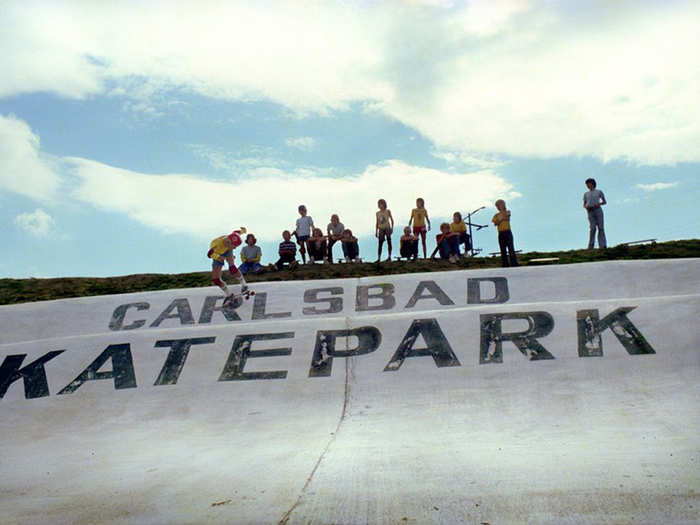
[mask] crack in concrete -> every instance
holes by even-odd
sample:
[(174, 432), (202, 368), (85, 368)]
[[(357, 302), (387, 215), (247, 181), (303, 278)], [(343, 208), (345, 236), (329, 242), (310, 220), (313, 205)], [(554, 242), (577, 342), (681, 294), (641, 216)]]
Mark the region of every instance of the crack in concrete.
[(303, 487), (297, 499), (290, 509), (286, 512), (280, 520), (278, 525), (286, 525), (291, 517), (294, 510), (299, 506), (309, 487), (315, 474), (331, 446), (336, 439), (340, 428), (346, 416), (349, 397), (349, 382), (351, 370), (351, 362), (352, 358), (349, 357), (345, 359), (345, 373), (344, 400), (339, 420), (335, 430), (331, 438), (326, 445), (315, 464)]

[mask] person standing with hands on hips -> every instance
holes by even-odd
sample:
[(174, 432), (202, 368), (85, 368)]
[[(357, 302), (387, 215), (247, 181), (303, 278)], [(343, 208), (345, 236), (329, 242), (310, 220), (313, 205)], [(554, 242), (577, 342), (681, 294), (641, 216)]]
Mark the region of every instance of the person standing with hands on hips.
[[(409, 228), (413, 223), (413, 234), (421, 239), (422, 243), (424, 258), (426, 258), (426, 232), (430, 230), (431, 226), (424, 200), (423, 198), (417, 198), (416, 203), (416, 208), (413, 209), (409, 221)], [(427, 231), (426, 229), (426, 222), (427, 223)]]
[(597, 229), (597, 235), (599, 248), (606, 249), (607, 245), (604, 229), (604, 216), (601, 206), (606, 205), (606, 200), (602, 191), (596, 188), (597, 184), (594, 178), (588, 178), (585, 183), (589, 191), (585, 192), (583, 196), (583, 206), (587, 211), (590, 228), (588, 249), (593, 249)]
[(495, 206), (499, 211), (493, 216), (492, 221), (498, 230), (498, 239), (501, 255), (502, 267), (518, 266), (514, 246), (513, 234), (510, 228), (510, 220), (511, 212), (506, 209), (505, 200), (499, 199), (495, 202)]

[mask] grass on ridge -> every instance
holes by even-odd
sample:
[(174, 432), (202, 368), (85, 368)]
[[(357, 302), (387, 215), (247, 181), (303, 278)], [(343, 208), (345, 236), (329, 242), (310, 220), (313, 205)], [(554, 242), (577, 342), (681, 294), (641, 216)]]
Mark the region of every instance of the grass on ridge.
[[(39, 279), (0, 279), (0, 305), (78, 297), (130, 293), (135, 292), (211, 286), (209, 271), (179, 274), (140, 274), (105, 278), (81, 277)], [(267, 271), (258, 275), (249, 274), (246, 279), (249, 283), (278, 281), (344, 278), (439, 271), (500, 268), (500, 256), (466, 258), (453, 265), (445, 261), (420, 259), (414, 262), (398, 261), (375, 263), (299, 265), (295, 270), (285, 269), (281, 271)], [(533, 259), (549, 257), (559, 257), (558, 264), (583, 263), (610, 260), (628, 260), (700, 257), (700, 239), (692, 239), (634, 246), (620, 245), (604, 250), (575, 250), (551, 252), (531, 252), (518, 254), (520, 264), (526, 266)], [(224, 272), (224, 278), (231, 282), (228, 272)]]

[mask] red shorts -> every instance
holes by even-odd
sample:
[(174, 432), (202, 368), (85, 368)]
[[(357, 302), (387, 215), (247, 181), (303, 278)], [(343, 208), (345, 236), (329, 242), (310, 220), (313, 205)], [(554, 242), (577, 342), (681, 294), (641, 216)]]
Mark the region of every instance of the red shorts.
[(426, 227), (424, 226), (413, 226), (413, 228), (412, 230), (414, 235), (422, 234), (424, 236), (426, 233)]

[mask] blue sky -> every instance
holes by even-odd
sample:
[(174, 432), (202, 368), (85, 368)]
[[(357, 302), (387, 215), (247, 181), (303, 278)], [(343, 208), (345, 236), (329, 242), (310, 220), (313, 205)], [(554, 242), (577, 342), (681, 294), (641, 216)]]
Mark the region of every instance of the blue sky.
[[(417, 196), (424, 197), (435, 229), (442, 220), (486, 205), (473, 221), (488, 224), (496, 198), (508, 201), (517, 249), (543, 251), (586, 247), (588, 223), (581, 202), (585, 178), (593, 176), (607, 196), (606, 228), (610, 244), (654, 237), (663, 240), (699, 237), (698, 172), (700, 165), (700, 46), (697, 35), (700, 7), (696, 2), (539, 2), (524, 0), (449, 2), (415, 0), (402, 2), (249, 2), (162, 3), (10, 2), (0, 5), (5, 26), (0, 37), (0, 207), (0, 277), (106, 276), (156, 272), (177, 273), (208, 269), (208, 240), (244, 225), (259, 238), (264, 262), (274, 262), (281, 231), (294, 227), (298, 204), (305, 203), (316, 224), (324, 228), (333, 212), (361, 239), (361, 256), (372, 261), (377, 256), (373, 229), (377, 198), (386, 198), (399, 227), (405, 226)], [(475, 234), (475, 244), (486, 252), (497, 251), (496, 233), (491, 226)]]

